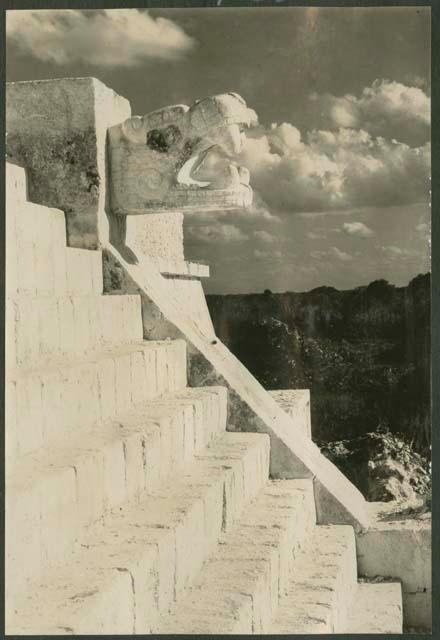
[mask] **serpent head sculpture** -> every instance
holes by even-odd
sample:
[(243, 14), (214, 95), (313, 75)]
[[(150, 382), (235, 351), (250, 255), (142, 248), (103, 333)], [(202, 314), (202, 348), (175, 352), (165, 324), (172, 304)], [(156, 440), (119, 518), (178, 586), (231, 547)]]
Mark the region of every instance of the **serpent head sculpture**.
[(176, 105), (163, 108), (141, 117), (135, 116), (109, 129), (109, 147), (111, 195), (111, 209), (113, 213), (123, 215), (141, 214), (164, 211), (209, 211), (228, 210), (247, 207), (252, 203), (252, 190), (249, 184), (249, 171), (235, 162), (233, 157), (240, 153), (245, 136), (245, 129), (257, 123), (257, 116), (235, 92), (205, 98), (195, 102), (192, 106)]

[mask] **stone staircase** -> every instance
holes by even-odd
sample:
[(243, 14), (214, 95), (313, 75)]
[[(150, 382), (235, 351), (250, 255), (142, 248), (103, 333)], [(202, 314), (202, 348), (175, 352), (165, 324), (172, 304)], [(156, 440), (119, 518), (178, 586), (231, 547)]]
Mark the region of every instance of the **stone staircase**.
[(136, 295), (103, 295), (102, 252), (67, 248), (64, 213), (27, 202), (24, 170), (13, 165), (8, 166), (6, 264), (7, 272), (6, 509), (6, 633), (12, 635), (190, 633), (402, 633), (401, 589), (399, 583), (358, 583), (354, 528), (348, 525), (317, 525), (312, 479), (269, 480), (270, 439), (265, 433), (227, 433), (227, 388), (219, 386), (188, 388), (186, 343), (182, 340), (144, 341), (140, 298)]

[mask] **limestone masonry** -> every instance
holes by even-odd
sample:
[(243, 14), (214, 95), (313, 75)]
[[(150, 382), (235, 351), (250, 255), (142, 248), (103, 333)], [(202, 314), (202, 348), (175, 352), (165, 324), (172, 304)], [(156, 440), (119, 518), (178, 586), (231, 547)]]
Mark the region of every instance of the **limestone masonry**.
[(200, 281), (210, 269), (184, 260), (182, 212), (233, 209), (251, 204), (249, 173), (231, 158), (240, 150), (245, 127), (256, 123), (256, 115), (236, 93), (224, 94), (132, 118), (128, 102), (91, 77), (9, 84), (7, 88), (6, 324), (6, 633), (16, 635), (193, 633), (216, 634), (402, 633), (402, 626), (431, 629), (430, 527), (409, 521), (384, 524), (379, 516), (384, 505), (368, 505), (357, 489), (321, 453), (311, 439), (309, 390), (266, 391), (215, 335)]

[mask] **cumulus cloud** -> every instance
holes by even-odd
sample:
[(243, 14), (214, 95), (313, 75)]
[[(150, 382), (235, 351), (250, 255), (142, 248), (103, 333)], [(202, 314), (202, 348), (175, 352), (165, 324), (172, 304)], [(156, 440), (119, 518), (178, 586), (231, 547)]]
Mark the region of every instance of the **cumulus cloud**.
[(318, 212), (372, 206), (381, 207), (425, 201), (429, 198), (430, 144), (415, 148), (403, 143), (379, 137), (375, 138), (363, 129), (342, 128), (337, 131), (323, 130), (314, 130), (308, 133), (304, 142), (296, 127), (289, 123), (274, 125), (264, 131), (260, 130), (251, 138), (247, 139), (242, 156), (243, 163), (250, 169), (254, 188), (272, 211), (299, 212)]
[(349, 223), (344, 223), (342, 227), (344, 232), (351, 236), (355, 236), (363, 238), (373, 237), (374, 233), (371, 229), (361, 222), (347, 222)]
[(262, 242), (267, 243), (273, 243), (276, 239), (273, 235), (268, 232), (264, 230), (259, 230), (254, 232), (253, 236)]
[(346, 262), (353, 260), (353, 256), (341, 250), (336, 247), (332, 247), (329, 252), (329, 254), (341, 261)]
[(99, 11), (57, 10), (7, 11), (7, 39), (20, 51), (43, 61), (62, 65), (78, 62), (107, 67), (127, 67), (138, 64), (147, 58), (166, 59), (177, 59), (190, 50), (196, 43), (180, 27), (171, 20), (161, 17), (153, 18), (145, 11), (134, 9), (111, 9)]
[(278, 259), (282, 258), (282, 252), (278, 250), (272, 251), (266, 251), (255, 248), (253, 252), (254, 257), (258, 259)]
[(359, 97), (349, 94), (342, 96), (335, 96), (331, 94), (311, 94), (310, 98), (312, 105), (320, 117), (321, 126), (333, 128), (361, 128), (376, 136), (382, 136), (413, 144), (420, 144), (429, 140), (430, 130), (430, 99), (420, 86), (408, 86), (399, 82), (383, 80), (374, 80), (370, 87), (365, 87)]
[(214, 224), (210, 225), (189, 225), (187, 228), (187, 232), (190, 239), (208, 243), (227, 242), (242, 242), (247, 240), (247, 235), (240, 229), (234, 225), (230, 224)]
[(394, 259), (398, 259), (414, 257), (418, 256), (420, 254), (416, 250), (404, 248), (394, 245), (388, 245), (386, 246), (382, 246), (381, 249), (385, 255), (389, 258)]
[(348, 262), (353, 260), (353, 256), (341, 250), (338, 247), (334, 246), (326, 250), (315, 250), (310, 252), (311, 258), (317, 261), (322, 262), (326, 262), (331, 261), (336, 258), (339, 261), (344, 262)]

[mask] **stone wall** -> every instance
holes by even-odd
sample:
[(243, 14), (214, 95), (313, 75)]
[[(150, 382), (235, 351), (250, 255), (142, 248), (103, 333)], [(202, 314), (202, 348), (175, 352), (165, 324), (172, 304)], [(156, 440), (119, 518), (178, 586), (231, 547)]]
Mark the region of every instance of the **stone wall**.
[(61, 209), (66, 213), (68, 246), (94, 249), (109, 238), (109, 220), (106, 214), (106, 139), (108, 127), (130, 116), (129, 102), (94, 78), (62, 78), (52, 80), (6, 83), (6, 145), (7, 161), (26, 167), (28, 176), (28, 195), (32, 202)]
[(153, 258), (160, 258), (170, 261), (184, 261), (183, 234), (183, 213), (165, 213), (151, 214), (147, 216), (135, 216), (127, 217), (126, 242), (128, 246), (133, 249), (136, 254), (137, 249)]

